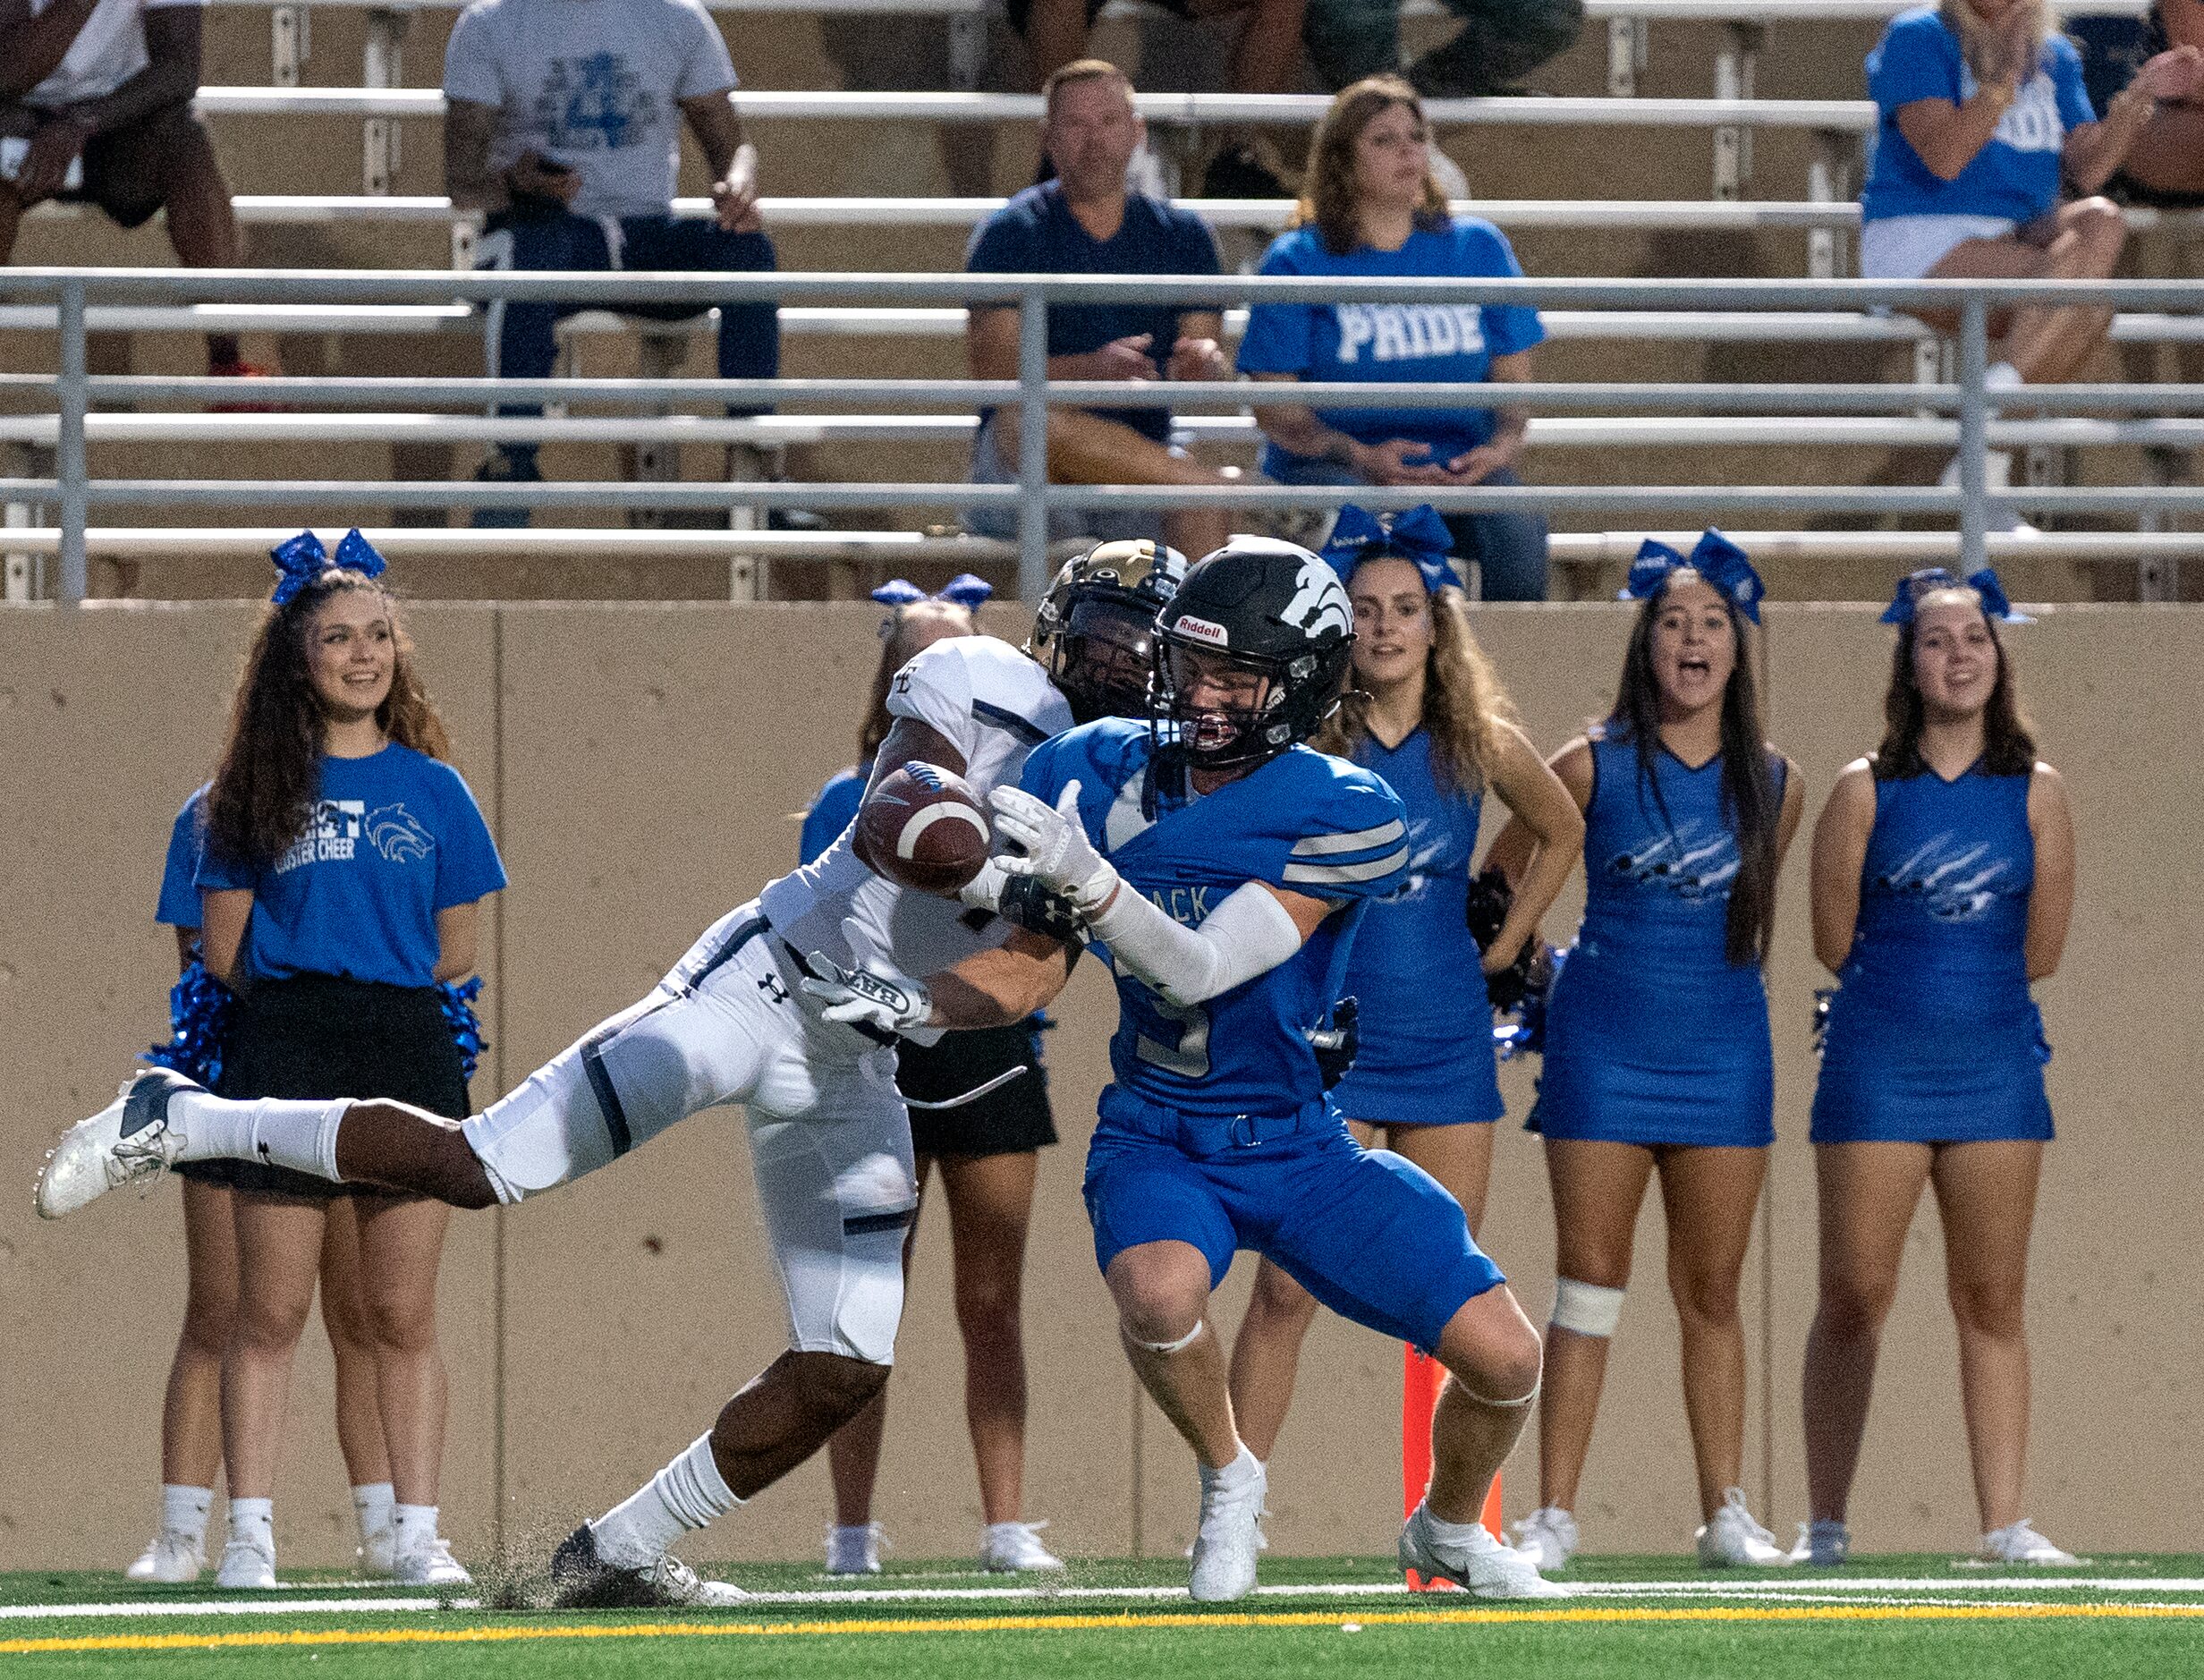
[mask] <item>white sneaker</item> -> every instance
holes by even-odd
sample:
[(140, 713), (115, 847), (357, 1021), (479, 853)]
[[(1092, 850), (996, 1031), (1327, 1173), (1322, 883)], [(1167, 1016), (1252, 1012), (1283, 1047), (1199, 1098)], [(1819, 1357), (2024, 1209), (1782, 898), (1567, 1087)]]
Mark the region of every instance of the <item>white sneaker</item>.
[(663, 1553), (645, 1565), (629, 1566), (607, 1563), (598, 1555), (593, 1530), (585, 1523), (562, 1541), (550, 1558), (549, 1574), (553, 1608), (725, 1608), (747, 1602), (749, 1595), (730, 1582), (703, 1580), (682, 1560)]
[(436, 1587), (471, 1585), (473, 1577), (453, 1556), (446, 1541), (440, 1535), (394, 1556), (390, 1578), (403, 1584)]
[(396, 1538), (394, 1526), (386, 1526), (363, 1534), (361, 1544), (356, 1550), (356, 1572), (361, 1578), (373, 1580), (386, 1580), (394, 1577)]
[(155, 1536), (143, 1554), (125, 1569), (126, 1579), (130, 1581), (176, 1584), (197, 1582), (205, 1566), (204, 1540), (174, 1530), (164, 1529)]
[(1788, 1557), (1793, 1564), (1808, 1564), (1816, 1568), (1833, 1568), (1844, 1565), (1847, 1561), (1849, 1550), (1849, 1530), (1844, 1521), (1834, 1519), (1818, 1519), (1800, 1523), (1797, 1540)]
[(1001, 1573), (1064, 1570), (1064, 1561), (1049, 1552), (1038, 1539), (1038, 1531), (1048, 1525), (1045, 1521), (1031, 1523), (1012, 1521), (986, 1525), (982, 1529), (980, 1559), (988, 1571)]
[(1514, 1548), (1523, 1554), (1542, 1572), (1551, 1572), (1565, 1566), (1580, 1547), (1579, 1530), (1572, 1513), (1561, 1507), (1540, 1507), (1515, 1524)]
[(251, 1540), (232, 1538), (226, 1544), (217, 1575), (217, 1585), (225, 1589), (272, 1590), (277, 1587), (274, 1552)]
[(2025, 1518), (1984, 1535), (1978, 1557), (1982, 1562), (2057, 1566), (2075, 1565), (2079, 1560), (2032, 1528), (2030, 1520)]
[(881, 1552), (886, 1541), (879, 1524), (876, 1522), (855, 1525), (829, 1524), (826, 1531), (826, 1574), (835, 1576), (873, 1575), (882, 1573)]
[(148, 1189), (174, 1161), (185, 1141), (167, 1123), (168, 1099), (178, 1091), (204, 1089), (174, 1071), (159, 1067), (137, 1076), (122, 1085), (118, 1099), (97, 1115), (71, 1128), (50, 1152), (37, 1184), (33, 1202), (40, 1217), (55, 1220), (79, 1209), (109, 1191), (134, 1182)]
[(1190, 1594), (1196, 1601), (1222, 1602), (1242, 1599), (1255, 1586), (1260, 1539), (1259, 1520), (1267, 1491), (1267, 1476), (1260, 1464), (1244, 1454), (1242, 1462), (1255, 1464), (1254, 1472), (1234, 1485), (1223, 1485), (1224, 1472), (1200, 1467), (1201, 1500), (1190, 1577)]
[(1699, 1560), (1702, 1568), (1786, 1566), (1793, 1561), (1792, 1554), (1778, 1546), (1774, 1534), (1752, 1517), (1742, 1489), (1734, 1487), (1725, 1489), (1724, 1502), (1711, 1520), (1695, 1532)]
[(1508, 1599), (1547, 1599), (1568, 1596), (1568, 1589), (1543, 1579), (1531, 1557), (1496, 1539), (1481, 1523), (1469, 1525), (1466, 1540), (1438, 1541), (1428, 1507), (1420, 1502), (1403, 1527), (1396, 1553), (1402, 1569), (1417, 1571), (1427, 1579), (1445, 1578), (1476, 1598)]

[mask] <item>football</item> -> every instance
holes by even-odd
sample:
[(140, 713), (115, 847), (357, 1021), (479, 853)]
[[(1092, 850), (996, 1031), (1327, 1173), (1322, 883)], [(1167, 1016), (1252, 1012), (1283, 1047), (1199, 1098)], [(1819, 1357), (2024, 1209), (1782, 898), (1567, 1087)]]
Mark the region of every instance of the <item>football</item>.
[(969, 785), (953, 772), (925, 761), (907, 761), (877, 784), (862, 802), (857, 819), (858, 854), (873, 870), (903, 887), (936, 895), (952, 895), (977, 875), (991, 849), (991, 832), (986, 813)]

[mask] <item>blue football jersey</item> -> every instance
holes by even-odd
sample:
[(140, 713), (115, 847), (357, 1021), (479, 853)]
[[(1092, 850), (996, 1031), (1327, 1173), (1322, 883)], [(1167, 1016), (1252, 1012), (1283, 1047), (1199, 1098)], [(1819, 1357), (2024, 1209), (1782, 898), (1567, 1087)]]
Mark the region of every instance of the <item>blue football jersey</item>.
[(1022, 787), (1053, 805), (1069, 782), (1080, 782), (1079, 812), (1088, 836), (1131, 887), (1183, 925), (1197, 926), (1233, 891), (1251, 880), (1343, 904), (1287, 962), (1199, 1005), (1173, 1005), (1130, 974), (1116, 972), (1122, 1018), (1110, 1049), (1116, 1082), (1151, 1102), (1204, 1117), (1290, 1114), (1324, 1099), (1318, 1065), (1305, 1034), (1324, 1023), (1341, 988), (1352, 935), (1368, 903), (1403, 887), (1410, 858), (1405, 809), (1380, 777), (1345, 761), (1297, 745), (1239, 780), (1191, 801), (1149, 798), (1150, 734), (1145, 724), (1106, 718), (1070, 731), (1035, 749), (1022, 772)]

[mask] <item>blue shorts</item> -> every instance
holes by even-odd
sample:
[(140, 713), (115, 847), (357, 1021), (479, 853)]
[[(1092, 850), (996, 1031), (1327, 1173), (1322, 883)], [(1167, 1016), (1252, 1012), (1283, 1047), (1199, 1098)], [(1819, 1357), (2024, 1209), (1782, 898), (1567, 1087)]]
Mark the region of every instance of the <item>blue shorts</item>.
[(1473, 1243), (1461, 1207), (1431, 1175), (1391, 1151), (1363, 1150), (1334, 1111), (1318, 1104), (1290, 1116), (1209, 1120), (1161, 1108), (1112, 1086), (1104, 1092), (1082, 1185), (1100, 1266), (1105, 1271), (1119, 1252), (1146, 1243), (1175, 1239), (1202, 1251), (1214, 1287), (1222, 1283), (1238, 1250), (1250, 1249), (1275, 1261), (1323, 1304), (1355, 1322), (1429, 1353), (1462, 1304), (1505, 1282), (1503, 1272)]

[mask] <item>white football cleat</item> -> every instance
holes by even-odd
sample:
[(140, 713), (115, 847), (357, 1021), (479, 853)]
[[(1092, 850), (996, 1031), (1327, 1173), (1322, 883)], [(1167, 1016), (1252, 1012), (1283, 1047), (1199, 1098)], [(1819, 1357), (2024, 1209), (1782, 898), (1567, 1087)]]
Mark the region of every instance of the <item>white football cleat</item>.
[(1566, 1566), (1580, 1547), (1579, 1529), (1572, 1513), (1559, 1506), (1544, 1506), (1516, 1523), (1513, 1548), (1523, 1554), (1542, 1572), (1551, 1572)]
[(356, 1549), (356, 1572), (361, 1578), (372, 1580), (393, 1579), (394, 1568), (396, 1533), (394, 1526), (385, 1526), (363, 1534), (361, 1543)]
[(1789, 1554), (1793, 1564), (1807, 1564), (1818, 1568), (1833, 1568), (1844, 1565), (1848, 1558), (1850, 1540), (1848, 1527), (1842, 1520), (1824, 1518), (1800, 1523), (1798, 1540)]
[(2025, 1518), (1985, 1534), (1977, 1557), (1981, 1562), (2056, 1566), (2075, 1565), (2080, 1560), (2033, 1529), (2030, 1520)]
[(1225, 1603), (1246, 1596), (1255, 1586), (1260, 1543), (1259, 1521), (1267, 1491), (1267, 1476), (1261, 1464), (1243, 1453), (1243, 1459), (1256, 1469), (1236, 1486), (1222, 1485), (1225, 1472), (1200, 1467), (1201, 1501), (1190, 1576), (1190, 1594), (1196, 1601)]
[(1066, 1566), (1063, 1560), (1049, 1552), (1038, 1539), (1038, 1531), (1048, 1525), (1045, 1521), (1030, 1523), (1013, 1521), (986, 1525), (982, 1531), (980, 1557), (984, 1569), (997, 1573), (1063, 1571)]
[(435, 1587), (471, 1585), (471, 1574), (453, 1557), (447, 1542), (440, 1535), (394, 1556), (390, 1577), (398, 1583)]
[(196, 1539), (178, 1531), (165, 1529), (156, 1535), (143, 1554), (125, 1569), (126, 1580), (178, 1585), (196, 1582), (205, 1568), (203, 1537)]
[(832, 1576), (873, 1575), (882, 1573), (881, 1552), (886, 1542), (878, 1523), (875, 1522), (853, 1525), (829, 1524), (826, 1532), (826, 1574)]
[(1466, 1540), (1439, 1541), (1433, 1532), (1435, 1520), (1420, 1503), (1403, 1527), (1397, 1551), (1400, 1566), (1429, 1579), (1445, 1578), (1476, 1598), (1501, 1599), (1536, 1599), (1570, 1596), (1567, 1588), (1543, 1579), (1536, 1565), (1525, 1554), (1501, 1542), (1479, 1523), (1468, 1526)]
[(273, 1590), (279, 1585), (276, 1573), (276, 1560), (272, 1551), (250, 1540), (233, 1538), (226, 1544), (217, 1575), (217, 1586), (227, 1589)]
[(1694, 1533), (1701, 1568), (1787, 1566), (1794, 1561), (1793, 1554), (1779, 1547), (1773, 1533), (1752, 1518), (1742, 1489), (1732, 1487), (1725, 1491), (1724, 1502), (1712, 1518)]
[(110, 1190), (135, 1182), (148, 1188), (177, 1158), (185, 1140), (170, 1126), (166, 1113), (170, 1098), (179, 1091), (204, 1090), (195, 1082), (169, 1069), (157, 1067), (123, 1083), (117, 1099), (96, 1116), (71, 1128), (50, 1152), (38, 1181), (33, 1201), (41, 1218), (55, 1220), (78, 1210)]

